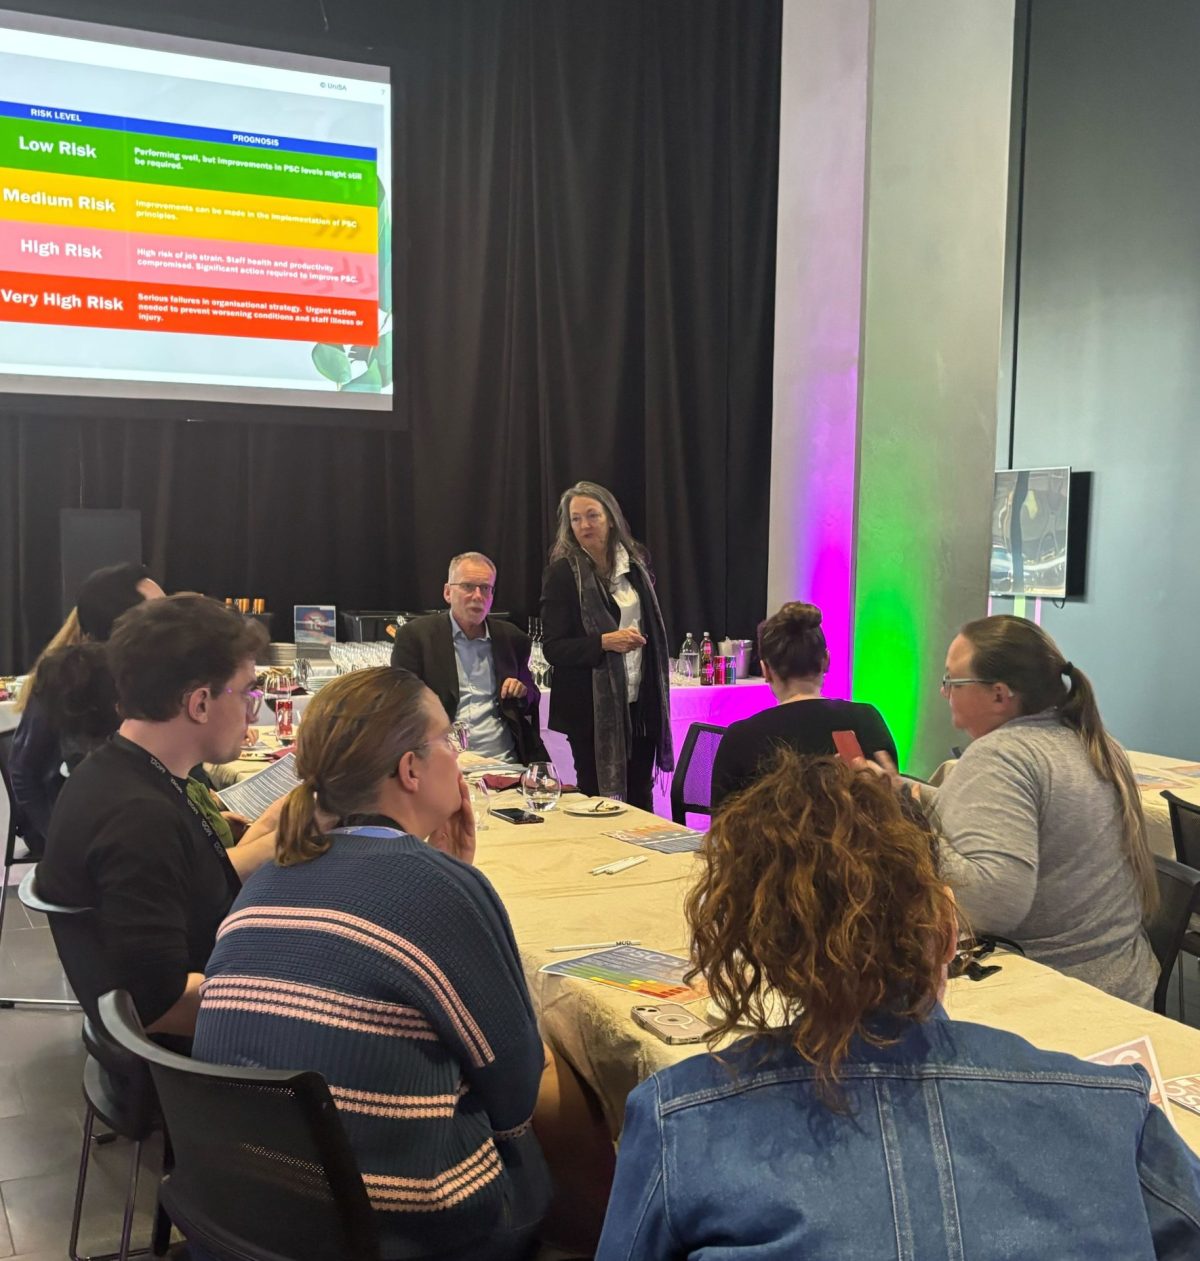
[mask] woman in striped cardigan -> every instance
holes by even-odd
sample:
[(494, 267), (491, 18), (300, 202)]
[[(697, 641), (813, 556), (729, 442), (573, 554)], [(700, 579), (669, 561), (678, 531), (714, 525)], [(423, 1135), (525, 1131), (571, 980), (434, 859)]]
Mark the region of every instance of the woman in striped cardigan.
[(522, 1255), (536, 1235), (552, 1195), (549, 1175), (532, 1122), (547, 1061), (506, 911), (486, 877), (472, 866), (476, 835), (444, 708), (414, 674), (384, 667), (338, 678), (313, 698), (299, 736), (296, 767), (302, 783), (290, 794), (279, 822), (277, 858), (247, 883), (220, 930), (204, 984), (194, 1055), (211, 1062), (320, 1071), (328, 1082), (357, 1158), (379, 1227), (383, 1255), (502, 1259)]

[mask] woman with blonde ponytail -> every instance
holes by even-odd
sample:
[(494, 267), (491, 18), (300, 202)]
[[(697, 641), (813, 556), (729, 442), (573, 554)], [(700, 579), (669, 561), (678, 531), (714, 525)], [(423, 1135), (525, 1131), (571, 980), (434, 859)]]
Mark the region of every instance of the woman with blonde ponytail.
[(222, 926), (206, 972), (193, 1055), (208, 1062), (320, 1071), (330, 1087), (376, 1214), (383, 1258), (437, 1256), (498, 1261), (524, 1255), (550, 1200), (550, 1182), (531, 1120), (543, 1076), (544, 1052), (508, 918), (490, 882), (472, 866), (476, 840), (470, 804), (443, 705), (415, 675), (398, 668), (358, 671), (329, 683), (311, 700), (298, 739), (296, 768), (301, 781), (284, 804), (278, 826), (276, 858), (247, 882)]
[(921, 789), (922, 800), (944, 839), (942, 869), (974, 931), (1000, 933), (1020, 941), (1030, 956), (1129, 1001), (1150, 1006), (1158, 970), (1143, 925), (1158, 903), (1155, 871), (1136, 781), (1125, 751), (1104, 729), (1090, 681), (1042, 628), (1022, 618), (1002, 614), (966, 623), (949, 647), (942, 685), (955, 725), (974, 740), (940, 790)]

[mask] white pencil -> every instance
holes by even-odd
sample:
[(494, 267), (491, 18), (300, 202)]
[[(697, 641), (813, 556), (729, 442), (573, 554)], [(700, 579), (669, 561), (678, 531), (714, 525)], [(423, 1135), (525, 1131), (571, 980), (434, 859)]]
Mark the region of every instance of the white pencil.
[(626, 939), (615, 941), (603, 942), (581, 943), (573, 945), (562, 945), (549, 947), (548, 952), (554, 953), (604, 949), (625, 946), (636, 946), (641, 944), (640, 940)]
[(622, 860), (608, 865), (599, 869), (591, 874), (617, 874), (647, 861), (647, 858), (643, 856)]

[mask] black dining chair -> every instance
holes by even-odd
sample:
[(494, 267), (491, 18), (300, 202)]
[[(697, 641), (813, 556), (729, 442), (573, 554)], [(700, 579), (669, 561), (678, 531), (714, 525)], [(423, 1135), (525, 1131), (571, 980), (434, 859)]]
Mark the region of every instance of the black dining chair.
[(1168, 803), (1176, 860), (1200, 871), (1200, 805), (1185, 800), (1168, 790), (1163, 790), (1160, 795)]
[(672, 817), (675, 822), (686, 826), (686, 813), (712, 814), (712, 775), (716, 754), (727, 728), (719, 726), (697, 722), (691, 724), (687, 732), (671, 783), (671, 797)]
[[(1147, 928), (1149, 938), (1160, 967), (1160, 974), (1153, 999), (1154, 1011), (1164, 1015), (1168, 986), (1181, 952), (1200, 956), (1200, 934), (1189, 930), (1191, 917), (1200, 911), (1200, 871), (1182, 863), (1156, 855), (1155, 860), (1160, 903)], [(1179, 1021), (1185, 1022), (1183, 979), (1180, 975), (1178, 989)]]
[[(2, 950), (4, 927), (10, 897), (19, 896), (15, 891), (10, 892), (9, 879), (12, 868), (34, 861), (33, 856), (25, 851), (18, 832), (16, 803), (9, 772), (9, 765), (13, 736), (11, 731), (0, 734), (0, 788), (2, 792), (0, 807), (6, 810), (6, 815), (3, 868), (0, 874), (0, 950)], [(78, 1010), (80, 1005), (71, 998), (7, 995), (0, 998), (0, 1008), (11, 1008), (17, 1005), (37, 1009), (55, 1009)]]
[(162, 1048), (145, 1036), (129, 994), (117, 990), (99, 999), (99, 1019), (106, 1034), (128, 1054), (137, 1058), (151, 1073), (171, 1139), (170, 1156), (160, 1188), (160, 1203), (188, 1240), (221, 1261), (377, 1261), (380, 1255), (373, 1210), (334, 1102), (324, 1079), (316, 1072), (235, 1068), (199, 1062)]
[[(69, 907), (48, 902), (36, 892), (36, 866), (25, 874), (19, 890), (23, 905), (46, 916), (61, 964), (84, 1009), (83, 1040), (87, 1054), (84, 1065), (83, 1090), (86, 1111), (68, 1247), (70, 1261), (124, 1261), (131, 1257), (164, 1254), (169, 1236), (169, 1223), (158, 1213), (151, 1248), (130, 1250), (143, 1142), (162, 1126), (151, 1078), (143, 1063), (107, 1035), (98, 1017), (97, 999), (114, 984), (91, 908)], [(77, 1250), (89, 1167), (94, 1145), (116, 1136), (131, 1143), (121, 1235), (117, 1251), (81, 1258)], [(110, 1132), (100, 1137), (94, 1132), (97, 1118)]]

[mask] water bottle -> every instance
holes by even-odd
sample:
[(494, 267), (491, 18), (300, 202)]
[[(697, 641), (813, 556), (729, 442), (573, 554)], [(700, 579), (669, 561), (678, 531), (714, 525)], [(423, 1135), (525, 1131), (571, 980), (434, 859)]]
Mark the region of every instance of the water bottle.
[(679, 656), (679, 669), (681, 677), (684, 681), (694, 681), (698, 675), (699, 653), (691, 633), (687, 631)]

